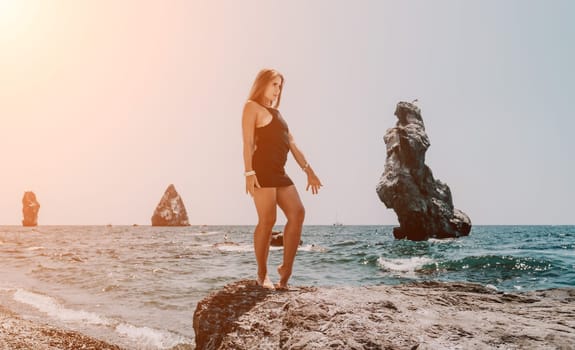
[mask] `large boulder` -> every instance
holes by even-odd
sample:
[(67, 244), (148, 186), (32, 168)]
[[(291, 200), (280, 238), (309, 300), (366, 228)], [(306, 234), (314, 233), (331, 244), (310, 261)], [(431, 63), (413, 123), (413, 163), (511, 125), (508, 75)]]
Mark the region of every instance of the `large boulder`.
[(393, 232), (396, 239), (424, 240), (431, 238), (450, 238), (468, 235), (471, 229), (471, 222), (468, 216), (463, 212), (454, 208), (450, 188), (439, 180), (434, 179), (431, 169), (425, 163), (425, 152), (431, 144), (426, 133), (420, 109), (412, 103), (404, 102), (398, 102), (395, 113), (398, 119), (395, 127), (387, 130), (384, 139), (387, 149), (387, 155), (384, 172), (380, 179), (376, 189), (380, 199), (388, 208), (392, 208), (396, 212), (400, 226), (395, 228)]
[(183, 202), (180, 196), (177, 192), (173, 184), (170, 184), (166, 190), (158, 205), (157, 206), (151, 219), (152, 223), (152, 226), (189, 226), (189, 219)]
[(24, 193), (22, 201), (23, 209), (23, 216), (22, 225), (29, 227), (37, 226), (38, 214), (40, 207), (40, 205), (36, 198), (34, 192), (28, 191)]
[(391, 286), (387, 285), (360, 287), (306, 287), (290, 288), (288, 292), (270, 291), (256, 285), (255, 281), (243, 280), (229, 284), (198, 302), (193, 318), (196, 346), (197, 350), (231, 349), (235, 350), (252, 349), (415, 349), (422, 350), (445, 349), (538, 348), (571, 349), (575, 341), (575, 322), (571, 316), (575, 311), (575, 289), (559, 289), (525, 293), (509, 294), (495, 291), (477, 284), (429, 282)]

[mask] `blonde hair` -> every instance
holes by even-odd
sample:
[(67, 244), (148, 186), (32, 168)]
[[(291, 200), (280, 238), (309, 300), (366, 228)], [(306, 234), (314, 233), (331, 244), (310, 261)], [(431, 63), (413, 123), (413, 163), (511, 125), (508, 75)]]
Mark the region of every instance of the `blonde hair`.
[(281, 99), (281, 95), (283, 90), (284, 78), (282, 74), (277, 71), (273, 69), (262, 69), (257, 75), (252, 86), (248, 99), (259, 103), (265, 105), (263, 98), (264, 93), (266, 88), (270, 82), (274, 79), (279, 76), (281, 79), (280, 91), (278, 97), (275, 102), (275, 105), (270, 106), (274, 108), (279, 108), (280, 103)]

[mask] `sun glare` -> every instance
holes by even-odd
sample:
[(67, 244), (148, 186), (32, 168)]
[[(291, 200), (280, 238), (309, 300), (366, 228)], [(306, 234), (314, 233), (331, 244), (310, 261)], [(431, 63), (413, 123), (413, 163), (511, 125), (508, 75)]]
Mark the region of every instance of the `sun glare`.
[(0, 38), (7, 39), (16, 39), (32, 25), (38, 9), (39, 2), (35, 0), (0, 0)]

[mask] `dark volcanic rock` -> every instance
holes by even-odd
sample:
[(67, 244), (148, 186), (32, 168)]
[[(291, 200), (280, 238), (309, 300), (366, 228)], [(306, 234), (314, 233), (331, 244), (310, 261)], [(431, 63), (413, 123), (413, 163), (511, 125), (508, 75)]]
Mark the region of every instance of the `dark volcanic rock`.
[(249, 311), (258, 303), (264, 300), (270, 291), (260, 287), (253, 281), (241, 281), (226, 286), (220, 291), (204, 299), (198, 303), (193, 317), (193, 325), (195, 333), (196, 349), (220, 349), (224, 335), (236, 329), (238, 320), (240, 316)]
[(157, 206), (151, 219), (152, 223), (152, 226), (190, 226), (189, 221), (183, 201), (177, 192), (173, 184), (170, 184), (166, 190), (158, 205)]
[(23, 218), (22, 225), (31, 227), (32, 226), (37, 226), (38, 213), (40, 208), (40, 205), (36, 198), (35, 192), (28, 191), (24, 193), (22, 201), (23, 209), (22, 208), (23, 214)]
[(504, 294), (475, 284), (427, 282), (405, 285), (358, 287), (293, 288), (286, 292), (268, 291), (257, 286), (254, 281), (239, 281), (226, 286), (219, 292), (213, 293), (198, 303), (193, 320), (197, 350), (234, 349), (399, 349), (435, 350), (440, 349), (571, 349), (575, 341), (575, 302), (575, 289), (560, 289), (520, 294)]
[(468, 235), (471, 229), (471, 221), (466, 214), (453, 206), (451, 192), (447, 185), (438, 180), (434, 179), (431, 169), (425, 165), (425, 153), (430, 144), (424, 125), (419, 108), (413, 104), (405, 102), (399, 102), (395, 111), (398, 121), (395, 127), (387, 130), (384, 139), (387, 149), (387, 157), (384, 172), (381, 177), (376, 189), (380, 199), (388, 208), (393, 208), (397, 215), (400, 227), (394, 228), (394, 236), (399, 239), (406, 238), (412, 240), (425, 240), (429, 238), (450, 238)]
[[(283, 242), (283, 232), (280, 232), (274, 231), (273, 230), (270, 244), (271, 246), (282, 247), (284, 243)], [(301, 241), (300, 239), (299, 245), (301, 246), (303, 243), (302, 239)]]
[(273, 246), (280, 247), (278, 246), (283, 246), (283, 232), (279, 232), (273, 231), (272, 234), (271, 241), (270, 245)]

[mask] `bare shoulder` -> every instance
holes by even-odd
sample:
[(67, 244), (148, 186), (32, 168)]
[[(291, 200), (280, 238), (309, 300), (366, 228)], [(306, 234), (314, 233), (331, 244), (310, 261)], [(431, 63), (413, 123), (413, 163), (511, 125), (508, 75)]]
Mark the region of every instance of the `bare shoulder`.
[(245, 103), (243, 111), (242, 116), (243, 123), (247, 123), (254, 126), (257, 124), (257, 120), (260, 118), (261, 112), (259, 109), (262, 106), (259, 106), (256, 102), (249, 100)]
[(244, 112), (250, 112), (258, 114), (259, 113), (263, 110), (265, 110), (265, 108), (258, 103), (254, 101), (250, 100), (247, 100), (244, 106)]

